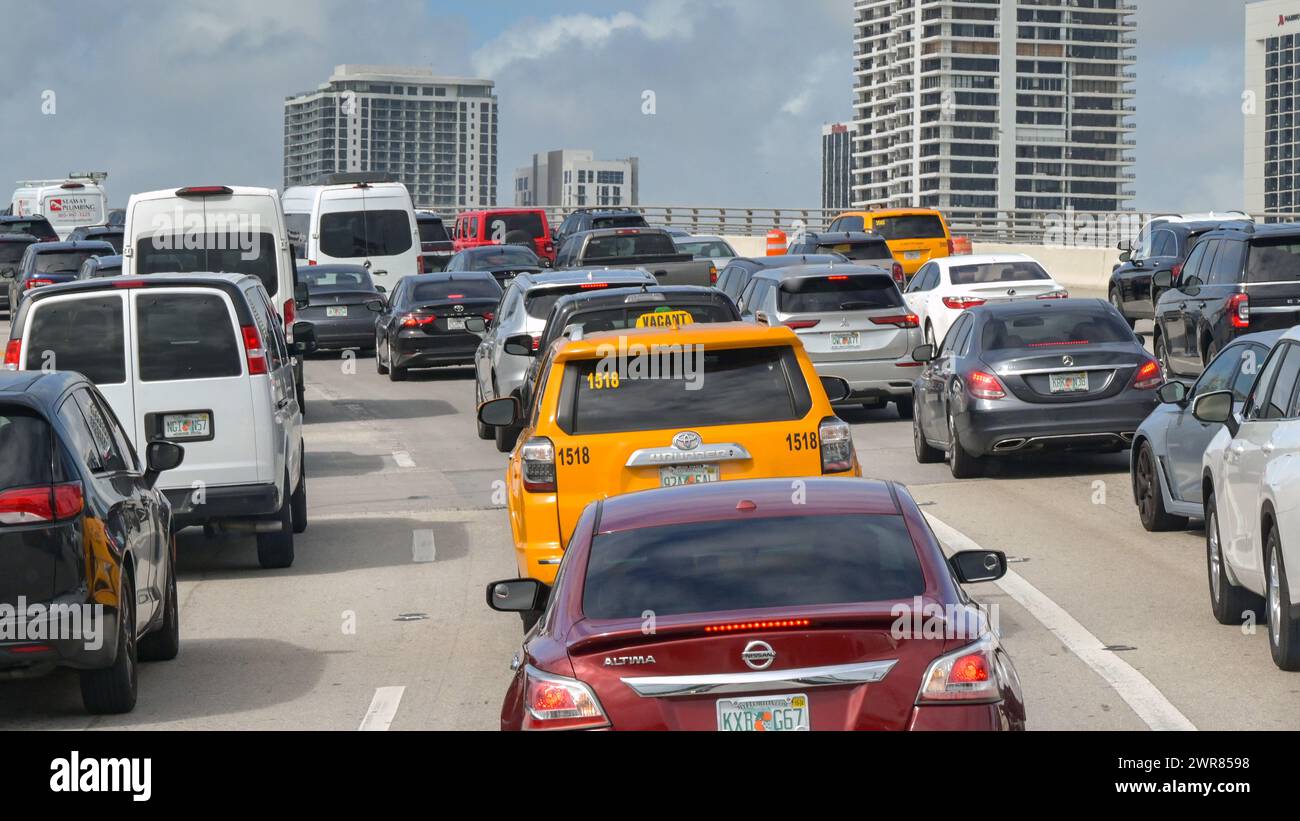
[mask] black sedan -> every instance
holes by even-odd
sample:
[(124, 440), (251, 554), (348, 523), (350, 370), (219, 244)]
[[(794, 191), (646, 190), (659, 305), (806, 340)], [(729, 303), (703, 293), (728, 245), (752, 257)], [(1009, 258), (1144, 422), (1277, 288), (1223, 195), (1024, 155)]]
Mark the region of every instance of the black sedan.
[(484, 272), (491, 273), (503, 287), (520, 274), (532, 274), (542, 272), (548, 265), (528, 247), (513, 245), (493, 245), (467, 249), (453, 256), (447, 265), (446, 272)]
[(137, 661), (170, 660), (179, 652), (179, 610), (175, 576), (170, 505), (155, 484), (160, 473), (181, 465), (184, 450), (172, 442), (150, 442), (142, 466), (107, 401), (86, 378), (74, 372), (0, 371), (0, 500), (0, 607), (28, 615), (0, 640), (0, 672), (5, 676), (38, 676), (59, 667), (78, 669), (84, 706), (90, 713), (120, 713), (132, 710), (137, 699)]
[(379, 374), (387, 374), (392, 381), (402, 381), (407, 377), (409, 369), (472, 364), (483, 333), (495, 317), (495, 311), (503, 296), (502, 288), (490, 273), (474, 272), (443, 272), (402, 278), (375, 323), (376, 369)]
[(305, 303), (297, 305), (297, 321), (311, 326), (312, 332), (307, 338), (314, 340), (314, 349), (360, 348), (367, 351), (374, 350), (376, 315), (384, 310), (385, 300), (374, 284), (367, 269), (358, 265), (339, 265), (298, 266), (298, 282), (307, 286), (308, 298)]
[(969, 309), (956, 320), (938, 351), (928, 345), (917, 349), (914, 359), (926, 365), (914, 387), (914, 445), (918, 462), (935, 463), (947, 458), (955, 478), (976, 477), (984, 471), (986, 458), (1044, 450), (1084, 450), (1118, 452), (1130, 447), (1138, 426), (1160, 402), (1157, 391), (1163, 381), (1162, 369), (1116, 310), (1104, 300), (1069, 300), (1000, 303)]

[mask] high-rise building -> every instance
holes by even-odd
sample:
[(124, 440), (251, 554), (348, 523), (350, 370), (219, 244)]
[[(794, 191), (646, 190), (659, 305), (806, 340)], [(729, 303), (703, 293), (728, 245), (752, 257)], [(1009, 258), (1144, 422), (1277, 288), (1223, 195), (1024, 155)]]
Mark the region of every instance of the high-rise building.
[(1244, 189), (1246, 210), (1251, 213), (1290, 213), (1300, 210), (1300, 162), (1296, 162), (1297, 139), (1300, 135), (1300, 117), (1296, 113), (1300, 104), (1300, 82), (1296, 82), (1300, 62), (1300, 7), (1293, 0), (1267, 0), (1246, 5), (1245, 41), (1244, 154)]
[(855, 79), (853, 169), (853, 204), (1013, 210), (1118, 210), (1133, 198), (1135, 6), (1128, 0), (855, 0)]
[(338, 172), (372, 171), (394, 173), (407, 187), (418, 207), (444, 210), (495, 205), (497, 192), (498, 107), (492, 80), (439, 77), (426, 68), (352, 65), (339, 65), (327, 82), (312, 91), (286, 98), (284, 109), (284, 186), (316, 184), (323, 175)]
[(847, 209), (851, 204), (851, 164), (852, 144), (850, 128), (847, 124), (835, 123), (822, 126), (822, 164), (821, 207), (828, 210)]
[(516, 170), (514, 177), (515, 185), (514, 202), (516, 206), (594, 207), (599, 206), (623, 207), (639, 205), (639, 160), (635, 157), (607, 161), (595, 159), (593, 150), (557, 150), (533, 155), (532, 165)]

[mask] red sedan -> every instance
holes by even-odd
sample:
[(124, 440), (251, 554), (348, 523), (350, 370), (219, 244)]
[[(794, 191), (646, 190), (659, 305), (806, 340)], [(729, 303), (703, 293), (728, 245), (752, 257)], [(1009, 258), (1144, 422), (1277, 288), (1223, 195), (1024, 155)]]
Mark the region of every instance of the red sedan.
[(995, 580), (1006, 573), (1006, 556), (994, 551), (965, 552), (947, 559), (910, 494), (900, 485), (862, 479), (744, 480), (649, 491), (594, 502), (582, 514), (552, 589), (533, 579), (496, 582), (486, 588), (489, 607), (537, 621), (526, 637), (502, 710), (502, 729), (720, 730), (725, 731), (857, 730), (1023, 730), (1025, 714), (1016, 673), (983, 611), (958, 585)]

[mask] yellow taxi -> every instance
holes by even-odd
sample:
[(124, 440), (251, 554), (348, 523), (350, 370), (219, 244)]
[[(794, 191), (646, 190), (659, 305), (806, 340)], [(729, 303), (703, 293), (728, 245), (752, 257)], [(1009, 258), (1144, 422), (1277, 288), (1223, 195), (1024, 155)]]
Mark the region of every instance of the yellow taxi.
[(861, 475), (849, 425), (835, 416), (830, 403), (847, 397), (849, 384), (836, 377), (820, 377), (791, 328), (730, 323), (682, 324), (609, 332), (555, 342), (541, 364), (527, 417), (514, 396), (485, 403), (479, 409), (479, 421), (491, 427), (523, 427), (507, 469), (508, 508), (520, 576), (552, 584), (565, 547), (584, 508), (594, 500), (647, 489), (755, 478)]
[(828, 232), (863, 231), (877, 234), (885, 239), (895, 259), (902, 265), (905, 275), (908, 279), (929, 260), (955, 255), (954, 239), (942, 213), (934, 209), (916, 208), (902, 208), (846, 212), (833, 219)]

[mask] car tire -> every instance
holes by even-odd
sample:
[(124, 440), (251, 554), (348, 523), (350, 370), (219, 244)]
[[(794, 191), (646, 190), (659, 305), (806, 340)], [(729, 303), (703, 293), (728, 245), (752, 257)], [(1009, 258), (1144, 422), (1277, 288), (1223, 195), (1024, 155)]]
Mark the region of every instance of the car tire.
[(394, 382), (402, 382), (407, 380), (409, 373), (408, 369), (394, 365), (392, 361), (392, 353), (390, 347), (389, 351), (388, 370), (389, 381)]
[(1206, 368), (1217, 357), (1220, 350), (1220, 346), (1217, 343), (1211, 342), (1208, 346), (1206, 350), (1203, 364)]
[(1278, 668), (1287, 671), (1300, 671), (1300, 620), (1290, 618), (1290, 596), (1284, 558), (1281, 551), (1277, 527), (1273, 525), (1265, 542), (1266, 562), (1266, 608), (1271, 655)]
[(1161, 367), (1163, 374), (1166, 378), (1173, 378), (1175, 374), (1171, 367), (1165, 346), (1163, 336), (1158, 333), (1154, 335), (1153, 344), (1154, 355)]
[(80, 687), (84, 706), (88, 713), (99, 715), (128, 713), (135, 708), (138, 691), (138, 658), (135, 631), (135, 595), (134, 582), (129, 572), (123, 575), (121, 594), (119, 598), (119, 617), (116, 653), (113, 664), (105, 669), (81, 671), (80, 676)]
[(914, 410), (913, 397), (901, 397), (893, 400), (900, 419), (907, 420), (912, 419), (914, 415)]
[(1135, 329), (1136, 324), (1136, 320), (1130, 318), (1124, 313), (1118, 292), (1114, 287), (1109, 289), (1108, 299), (1111, 304), (1121, 316), (1131, 330)]
[(140, 639), (138, 646), (138, 659), (145, 662), (168, 661), (175, 659), (180, 650), (179, 610), (174, 561), (174, 541), (167, 551), (166, 565), (167, 573), (167, 583), (164, 594), (164, 615), (163, 622), (157, 629)]
[(1143, 441), (1140, 446), (1134, 464), (1134, 472), (1133, 479), (1140, 521), (1147, 532), (1165, 532), (1187, 528), (1188, 518), (1169, 514), (1165, 507), (1158, 469), (1158, 464), (1149, 442)]
[(389, 370), (383, 359), (383, 346), (378, 336), (376, 340), (375, 359), (376, 371), (381, 376), (389, 374)]
[(484, 424), (477, 419), (477, 410), (483, 403), (481, 389), (477, 383), (477, 375), (476, 375), (475, 406), (475, 421), (478, 438), (482, 440), (487, 441), (494, 439), (494, 428)]
[(920, 415), (914, 413), (912, 420), (915, 456), (919, 464), (938, 464), (944, 460), (944, 452), (930, 445), (926, 440), (922, 431)]
[(925, 344), (931, 347), (933, 354), (937, 354), (937, 344), (935, 338), (932, 324), (927, 320), (924, 331), (924, 336)]
[(983, 464), (981, 459), (969, 453), (962, 444), (953, 418), (949, 415), (949, 422), (950, 444), (948, 452), (948, 459), (951, 473), (954, 478), (959, 479), (977, 478), (983, 475)]
[(1240, 626), (1243, 622), (1244, 613), (1254, 609), (1249, 592), (1232, 583), (1227, 574), (1222, 552), (1215, 495), (1210, 492), (1205, 501), (1205, 523), (1207, 571), (1212, 612), (1218, 624)]
[(294, 490), (291, 500), (291, 514), (294, 534), (302, 534), (308, 529), (308, 512), (307, 489), (305, 470), (305, 446), (300, 460), (300, 471), (298, 487)]
[(264, 569), (281, 569), (291, 567), (294, 561), (294, 535), (289, 477), (286, 470), (284, 478), (284, 499), (280, 510), (276, 517), (281, 525), (281, 531), (256, 534), (259, 565)]

